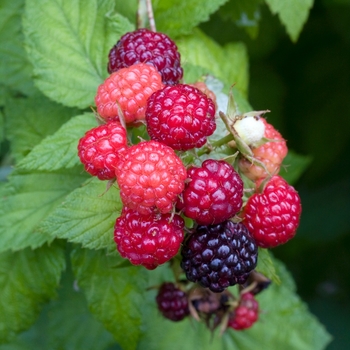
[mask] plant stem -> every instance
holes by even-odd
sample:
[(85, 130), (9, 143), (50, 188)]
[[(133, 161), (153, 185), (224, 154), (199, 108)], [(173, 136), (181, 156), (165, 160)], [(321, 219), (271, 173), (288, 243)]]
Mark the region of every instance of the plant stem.
[(154, 16), (153, 11), (152, 4), (152, 0), (146, 0), (146, 3), (148, 16), (150, 28), (153, 32), (156, 32), (156, 28)]
[(226, 144), (234, 139), (232, 134), (229, 134), (220, 139), (211, 143), (210, 146), (206, 146), (201, 149), (197, 152), (197, 155), (200, 156), (204, 154), (209, 153), (214, 149), (221, 146), (226, 145)]

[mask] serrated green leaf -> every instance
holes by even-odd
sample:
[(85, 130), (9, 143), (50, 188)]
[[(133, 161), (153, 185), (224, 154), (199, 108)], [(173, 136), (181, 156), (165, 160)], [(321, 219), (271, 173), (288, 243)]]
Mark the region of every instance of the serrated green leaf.
[(278, 275), (277, 275), (275, 267), (267, 249), (259, 248), (258, 255), (258, 264), (256, 268), (256, 271), (261, 273), (274, 282), (275, 283), (280, 285), (281, 281)]
[(23, 11), (24, 4), (24, 0), (2, 0), (0, 6), (0, 16), (1, 20), (0, 25), (0, 55), (1, 59), (0, 72), (0, 81), (4, 84), (27, 95), (31, 95), (33, 92), (33, 83), (31, 79), (32, 67), (28, 59), (24, 48), (21, 21), (21, 15)]
[(143, 294), (146, 288), (144, 268), (132, 266), (120, 268), (114, 267), (124, 260), (119, 256), (108, 256), (102, 251), (94, 251), (90, 250), (76, 249), (72, 254), (72, 262), (73, 270), (79, 285), (84, 291), (91, 311), (104, 325), (106, 329), (110, 331), (124, 350), (134, 350), (141, 335), (141, 314), (143, 299)]
[(186, 0), (152, 0), (157, 30), (164, 32), (171, 36), (176, 36), (190, 34), (193, 28), (202, 22), (209, 20), (209, 16), (217, 10), (221, 6), (228, 0), (214, 0), (208, 1), (194, 0), (190, 1)]
[(157, 350), (161, 350), (165, 349), (170, 350), (178, 350), (176, 349), (189, 350), (197, 349), (206, 350), (243, 350), (245, 349), (240, 349), (225, 335), (221, 338), (216, 334), (213, 336), (209, 330), (204, 325), (204, 323), (199, 323), (195, 321), (191, 322), (188, 318), (180, 322), (173, 322), (164, 318), (157, 309), (155, 298), (155, 293), (149, 292), (149, 296), (147, 297), (148, 307), (145, 311), (144, 327), (145, 331), (137, 347), (137, 350), (148, 349)]
[(49, 247), (44, 246), (35, 250), (27, 249), (15, 253), (7, 252), (0, 253), (0, 287), (1, 291), (0, 306), (0, 342), (5, 342), (9, 340), (17, 333), (29, 327), (35, 320), (38, 315), (43, 303), (56, 294), (56, 290), (60, 277), (61, 273), (65, 266), (64, 251), (61, 246), (55, 244)]
[(29, 173), (19, 169), (10, 175), (8, 183), (1, 188), (0, 227), (0, 252), (10, 249), (14, 251), (22, 249), (26, 247), (36, 248), (49, 241), (53, 240), (52, 236), (39, 230), (38, 226), (41, 221), (52, 212), (54, 208), (62, 202), (66, 195), (78, 186), (86, 179), (86, 175), (82, 171), (81, 167), (68, 170), (63, 170), (49, 173), (45, 172)]
[(80, 161), (77, 152), (78, 143), (80, 138), (84, 136), (85, 132), (97, 126), (96, 117), (91, 113), (85, 113), (85, 114), (74, 117), (67, 122), (54, 134), (45, 138), (41, 143), (34, 147), (32, 151), (16, 165), (21, 168), (31, 170), (47, 170), (51, 171), (63, 168), (70, 168), (79, 165)]
[(284, 25), (288, 34), (293, 42), (296, 42), (304, 25), (306, 22), (309, 15), (309, 12), (313, 5), (313, 0), (286, 0), (282, 1), (278, 0), (265, 0), (273, 14), (278, 14), (280, 20)]
[(36, 144), (37, 144), (48, 135), (52, 134), (71, 117), (78, 114), (78, 110), (65, 107), (49, 100), (41, 94), (37, 94), (29, 98), (11, 98), (6, 102), (5, 111), (5, 125), (6, 137), (11, 143), (11, 149), (13, 157), (18, 161), (28, 154)]
[(108, 53), (111, 48), (124, 33), (134, 28), (126, 18), (114, 13), (114, 0), (63, 0), (39, 2), (35, 0), (27, 0), (26, 5), (23, 25), (28, 56), (34, 68), (36, 86), (48, 97), (67, 106), (85, 108), (93, 104), (98, 85), (102, 83), (107, 74)]
[(183, 62), (191, 64), (195, 66), (201, 67), (207, 70), (206, 74), (212, 74), (217, 78), (223, 81), (228, 88), (234, 84), (235, 84), (235, 88), (240, 91), (243, 96), (247, 97), (248, 79), (248, 61), (247, 52), (244, 43), (230, 43), (223, 47), (222, 47), (198, 29), (195, 29), (192, 35), (178, 38), (177, 43)]
[[(315, 350), (324, 349), (330, 340), (330, 336), (319, 322), (308, 310), (306, 306), (295, 293), (295, 285), (290, 275), (283, 264), (273, 258), (273, 264), (282, 281), (280, 285), (273, 283), (256, 297), (259, 303), (260, 311), (259, 320), (250, 329), (240, 332), (228, 329), (221, 338), (217, 331), (213, 334), (205, 328), (203, 323), (199, 324), (195, 321), (186, 319), (176, 323), (164, 319), (156, 308), (155, 298), (156, 292), (151, 290), (144, 296), (147, 303), (144, 309), (144, 325), (145, 331), (137, 348), (140, 350), (145, 349), (160, 350), (165, 349), (173, 350), (177, 349), (190, 350), (198, 348), (205, 350), (243, 350), (260, 349)], [(157, 270), (151, 272), (157, 274)]]
[(98, 249), (107, 248), (110, 250), (115, 250), (115, 244), (113, 238), (113, 229), (116, 219), (120, 213), (122, 206), (118, 189), (113, 186), (107, 191), (107, 183), (96, 179), (89, 179), (82, 187), (77, 189), (68, 196), (62, 204), (58, 206), (54, 212), (42, 223), (40, 229), (53, 237), (63, 238), (75, 243), (80, 243), (84, 247), (92, 249)]
[[(62, 277), (58, 291), (58, 298), (46, 304), (36, 322), (29, 330), (19, 335), (12, 343), (25, 346), (25, 349), (31, 350), (44, 349), (53, 349), (76, 350), (82, 349), (87, 350), (103, 350), (115, 343), (114, 338), (93, 315), (89, 311), (85, 296), (82, 290), (78, 288), (72, 272), (69, 267)], [(0, 346), (0, 350), (7, 350), (6, 346), (5, 348)]]
[[(273, 284), (266, 290), (257, 296), (260, 307), (260, 319), (252, 328), (243, 332), (236, 332), (232, 335), (237, 343), (240, 349), (250, 349), (254, 348), (267, 349), (276, 349), (297, 350), (304, 349), (317, 350), (325, 349), (326, 345), (330, 342), (331, 338), (325, 329), (313, 315), (309, 311), (306, 305), (295, 293), (295, 286), (289, 273), (280, 261), (273, 259), (273, 263), (282, 282), (280, 285)], [(289, 327), (281, 326), (281, 322)]]
[(289, 150), (287, 155), (283, 161), (279, 175), (286, 179), (289, 184), (294, 184), (300, 177), (305, 171), (312, 162), (312, 157), (308, 156), (304, 156), (296, 153), (290, 150)]

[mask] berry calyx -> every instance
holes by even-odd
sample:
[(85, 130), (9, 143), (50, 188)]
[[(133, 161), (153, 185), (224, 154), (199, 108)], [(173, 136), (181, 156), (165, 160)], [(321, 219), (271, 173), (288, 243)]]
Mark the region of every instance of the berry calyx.
[(96, 127), (86, 132), (84, 136), (79, 140), (78, 147), (78, 155), (86, 171), (92, 175), (97, 177), (101, 180), (110, 180), (115, 178), (115, 169), (121, 155), (127, 148), (127, 138), (126, 131), (119, 122), (111, 122), (106, 124)]
[(124, 208), (119, 218), (117, 218), (114, 229), (114, 239), (117, 245), (117, 249), (122, 257), (127, 258), (133, 265), (141, 265), (150, 270), (154, 269), (158, 266), (168, 261), (176, 255), (179, 250), (184, 237), (184, 221), (179, 215), (163, 214), (155, 214), (143, 215), (131, 209)]
[(144, 28), (142, 28), (135, 31), (124, 34), (109, 53), (108, 72), (111, 73), (138, 63), (147, 63), (153, 65), (160, 72), (164, 84), (171, 85), (177, 84), (183, 76), (183, 70), (180, 61), (180, 54), (175, 43), (164, 33), (154, 32)]
[(201, 286), (209, 288), (212, 291), (218, 293), (235, 284), (243, 284), (247, 279), (251, 271), (256, 267), (257, 261), (257, 246), (244, 224), (230, 221), (226, 221), (220, 224), (208, 226), (198, 226), (196, 230), (185, 240), (181, 251), (182, 259), (181, 266), (184, 270), (189, 281), (198, 282)]
[(265, 130), (264, 137), (271, 140), (257, 147), (252, 149), (253, 157), (264, 164), (269, 174), (261, 167), (258, 165), (253, 164), (248, 160), (246, 158), (242, 157), (239, 162), (239, 167), (243, 174), (253, 181), (256, 181), (260, 179), (264, 178), (269, 175), (277, 175), (280, 169), (283, 160), (287, 154), (288, 150), (286, 142), (280, 133), (270, 124), (263, 118), (259, 118), (265, 124)]
[(240, 330), (247, 329), (253, 326), (254, 323), (258, 320), (259, 312), (259, 305), (257, 301), (252, 293), (243, 293), (241, 297), (239, 304), (235, 309), (231, 315), (228, 322), (228, 327), (232, 328), (236, 330)]
[(211, 225), (220, 223), (232, 217), (239, 212), (242, 206), (243, 188), (243, 182), (238, 174), (230, 164), (222, 160), (216, 160), (210, 159), (203, 162), (201, 167), (190, 167), (187, 172), (188, 176), (185, 187), (177, 203), (177, 208), (182, 211), (188, 217), (194, 220), (201, 225)]
[(170, 147), (155, 141), (143, 141), (136, 145), (130, 147), (122, 156), (116, 170), (117, 181), (120, 189), (120, 196), (124, 206), (131, 208), (143, 214), (147, 214), (156, 211), (163, 213), (169, 213), (172, 209), (177, 197), (184, 190), (184, 183), (187, 177), (186, 169), (181, 160)]
[[(300, 198), (296, 190), (281, 177), (277, 175), (271, 178), (267, 183), (262, 193), (256, 193), (249, 198), (243, 212), (244, 222), (253, 236), (259, 246), (266, 248), (272, 248), (285, 243), (295, 236), (299, 224), (301, 212), (301, 203)], [(258, 181), (257, 186), (260, 186)]]
[(154, 66), (143, 63), (139, 63), (126, 68), (121, 69), (116, 72), (111, 74), (98, 88), (95, 98), (95, 102), (98, 114), (105, 120), (119, 120), (121, 111), (123, 114), (123, 118), (127, 124), (136, 123), (145, 119), (146, 104), (149, 97), (156, 91), (160, 89), (164, 86), (161, 80), (161, 76)]
[(162, 89), (155, 92), (149, 99), (147, 103), (146, 116), (147, 130), (152, 140), (161, 142), (177, 150), (187, 150), (195, 147), (199, 148), (205, 144), (208, 136), (214, 133), (216, 127), (215, 118), (215, 106), (212, 100), (199, 90), (192, 86), (184, 84), (179, 84), (175, 86), (167, 86)]
[(189, 313), (188, 301), (186, 293), (177, 287), (176, 287), (174, 283), (168, 282), (162, 284), (159, 289), (156, 299), (157, 304), (159, 310), (165, 318), (175, 322), (183, 320)]

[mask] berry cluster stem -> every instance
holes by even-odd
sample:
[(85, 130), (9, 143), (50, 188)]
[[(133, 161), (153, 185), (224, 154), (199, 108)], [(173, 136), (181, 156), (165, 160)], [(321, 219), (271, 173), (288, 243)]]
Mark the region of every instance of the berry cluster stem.
[(149, 21), (150, 29), (154, 32), (156, 32), (156, 26), (154, 17), (152, 4), (152, 0), (146, 0), (147, 12)]
[(151, 31), (156, 32), (156, 28), (152, 4), (152, 0), (138, 0), (137, 21), (137, 26), (138, 28), (142, 28), (146, 27), (146, 25), (147, 19)]
[(225, 136), (218, 140), (211, 142), (210, 145), (203, 147), (197, 152), (197, 155), (200, 156), (204, 154), (209, 153), (214, 149), (222, 146), (227, 144), (234, 139), (232, 134), (229, 134)]

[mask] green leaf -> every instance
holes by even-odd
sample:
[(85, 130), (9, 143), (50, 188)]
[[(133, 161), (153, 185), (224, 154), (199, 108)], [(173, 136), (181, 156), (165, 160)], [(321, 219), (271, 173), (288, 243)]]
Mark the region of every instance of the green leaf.
[(130, 0), (126, 1), (115, 1), (115, 11), (121, 15), (125, 17), (132, 23), (134, 23), (136, 18), (136, 14), (138, 9), (138, 4), (139, 0)]
[(35, 320), (38, 316), (43, 303), (56, 295), (56, 290), (60, 277), (61, 273), (65, 266), (64, 251), (57, 243), (51, 246), (44, 246), (36, 250), (26, 249), (15, 253), (7, 252), (0, 253), (0, 287), (1, 291), (0, 306), (0, 343), (8, 341), (17, 333), (29, 327)]
[(161, 350), (165, 349), (170, 350), (174, 350), (178, 349), (187, 350), (199, 349), (204, 350), (243, 350), (245, 349), (240, 349), (225, 335), (221, 338), (216, 334), (213, 336), (209, 330), (205, 328), (204, 323), (199, 323), (195, 321), (191, 322), (188, 318), (180, 322), (173, 322), (164, 318), (157, 309), (155, 300), (156, 294), (149, 292), (149, 296), (146, 298), (149, 304), (147, 309), (144, 308), (145, 313), (144, 324), (145, 331), (138, 345), (137, 349), (144, 349)]
[(52, 212), (54, 208), (62, 202), (66, 195), (79, 185), (86, 179), (86, 174), (82, 174), (81, 168), (75, 168), (71, 170), (63, 170), (50, 173), (46, 172), (28, 173), (22, 170), (18, 170), (11, 174), (7, 184), (1, 188), (0, 197), (1, 197), (0, 218), (0, 252), (10, 249), (15, 251), (28, 247), (35, 248), (40, 246), (47, 241), (52, 241), (52, 237), (38, 229), (39, 223)]
[(4, 117), (2, 112), (0, 109), (0, 144), (4, 139), (4, 123), (5, 125), (4, 121)]
[(107, 75), (108, 52), (117, 41), (121, 35), (134, 28), (129, 21), (120, 15), (113, 13), (114, 5), (114, 0), (63, 0), (39, 2), (35, 0), (27, 0), (23, 24), (28, 56), (34, 67), (36, 85), (48, 97), (67, 106), (85, 108), (93, 104), (97, 89)]
[(124, 260), (119, 256), (108, 256), (102, 251), (94, 251), (90, 250), (76, 249), (72, 254), (72, 262), (73, 270), (78, 282), (78, 286), (84, 290), (91, 312), (104, 324), (105, 328), (111, 332), (124, 350), (135, 349), (141, 334), (141, 315), (142, 305), (144, 301), (143, 294), (146, 288), (144, 268), (135, 266), (129, 267), (118, 268), (118, 264)]
[(1, 20), (0, 27), (0, 55), (1, 59), (0, 72), (0, 81), (4, 84), (27, 95), (33, 95), (33, 83), (31, 79), (32, 67), (28, 59), (24, 47), (21, 20), (21, 15), (23, 11), (24, 4), (24, 0), (2, 0), (0, 6), (0, 16)]
[(97, 126), (97, 123), (93, 113), (87, 113), (72, 118), (66, 123), (54, 134), (45, 138), (41, 143), (34, 147), (32, 151), (23, 159), (18, 164), (18, 166), (25, 169), (38, 170), (47, 170), (51, 171), (63, 168), (69, 168), (81, 164), (77, 152), (77, 147), (80, 138), (84, 136), (85, 132)]
[(207, 74), (212, 74), (217, 78), (224, 82), (228, 88), (234, 84), (236, 89), (240, 91), (245, 98), (247, 96), (248, 82), (249, 82), (248, 73), (248, 60), (246, 48), (243, 43), (230, 43), (223, 47), (219, 45), (214, 41), (199, 30), (195, 29), (192, 35), (184, 37), (178, 39), (177, 44), (183, 61), (192, 65), (201, 67), (205, 69)]
[(286, 0), (282, 1), (278, 0), (265, 0), (273, 14), (278, 14), (280, 20), (284, 25), (288, 34), (293, 42), (296, 42), (304, 25), (306, 22), (309, 15), (309, 11), (313, 5), (313, 0)]
[(267, 249), (259, 248), (258, 255), (258, 264), (256, 268), (256, 271), (261, 273), (274, 282), (275, 283), (280, 285), (281, 281), (278, 275), (277, 275), (275, 267)]
[(37, 144), (48, 135), (52, 134), (72, 116), (77, 114), (78, 110), (68, 108), (51, 101), (41, 94), (28, 98), (13, 98), (8, 100), (5, 106), (5, 123), (6, 137), (11, 143), (12, 156), (18, 161), (28, 154), (33, 148)]
[(319, 322), (309, 311), (306, 306), (295, 293), (295, 284), (284, 266), (278, 261), (273, 258), (273, 264), (282, 281), (280, 285), (272, 283), (269, 288), (257, 295), (260, 309), (259, 321), (250, 329), (240, 332), (228, 329), (221, 338), (217, 331), (212, 335), (209, 330), (205, 328), (203, 323), (187, 320), (175, 323), (164, 319), (156, 309), (155, 297), (156, 291), (150, 291), (144, 296), (148, 306), (144, 308), (144, 325), (145, 331), (137, 348), (142, 349), (150, 349), (154, 350), (169, 349), (177, 349), (190, 350), (198, 348), (205, 350), (241, 350), (262, 349), (313, 350), (324, 349), (330, 340), (330, 336)]
[(190, 1), (186, 0), (153, 0), (153, 7), (157, 30), (164, 32), (171, 36), (177, 36), (191, 33), (192, 29), (200, 23), (209, 20), (209, 16), (215, 11), (228, 0), (214, 0), (208, 1), (194, 0)]
[[(295, 286), (289, 273), (281, 262), (274, 258), (273, 262), (282, 281), (281, 285), (272, 284), (269, 288), (257, 296), (260, 306), (260, 319), (252, 328), (243, 332), (236, 332), (232, 335), (240, 349), (250, 349), (254, 348), (267, 349), (288, 349), (292, 350), (308, 349), (313, 350), (324, 349), (331, 339), (331, 337), (317, 319), (309, 311), (305, 303), (299, 298), (295, 292)], [(290, 326), (281, 326), (281, 322), (285, 325)]]
[(287, 155), (283, 161), (279, 175), (286, 179), (289, 184), (294, 184), (300, 177), (310, 165), (312, 161), (312, 157), (300, 155), (290, 150), (289, 150)]
[(10, 346), (23, 346), (24, 349), (34, 350), (41, 349), (55, 349), (76, 350), (80, 349), (89, 350), (103, 350), (114, 343), (113, 337), (94, 316), (90, 313), (85, 296), (82, 290), (77, 287), (72, 271), (69, 267), (62, 277), (58, 291), (58, 298), (46, 304), (36, 322), (29, 330), (21, 334), (6, 347), (0, 345), (0, 350), (11, 350)]
[(107, 191), (107, 182), (101, 181), (97, 179), (89, 179), (82, 187), (77, 189), (70, 194), (42, 224), (40, 229), (53, 237), (64, 238), (71, 242), (80, 243), (84, 247), (92, 249), (98, 249), (107, 248), (113, 251), (115, 250), (115, 244), (113, 238), (114, 225), (117, 217), (122, 209), (122, 205), (117, 188), (113, 186)]
[(242, 0), (236, 0), (234, 1), (228, 1), (219, 9), (218, 13), (223, 20), (230, 20), (234, 22), (238, 27), (243, 27), (248, 33), (252, 38), (256, 38), (258, 31), (258, 24), (260, 17), (259, 5), (261, 4), (262, 0), (252, 0), (248, 1)]

